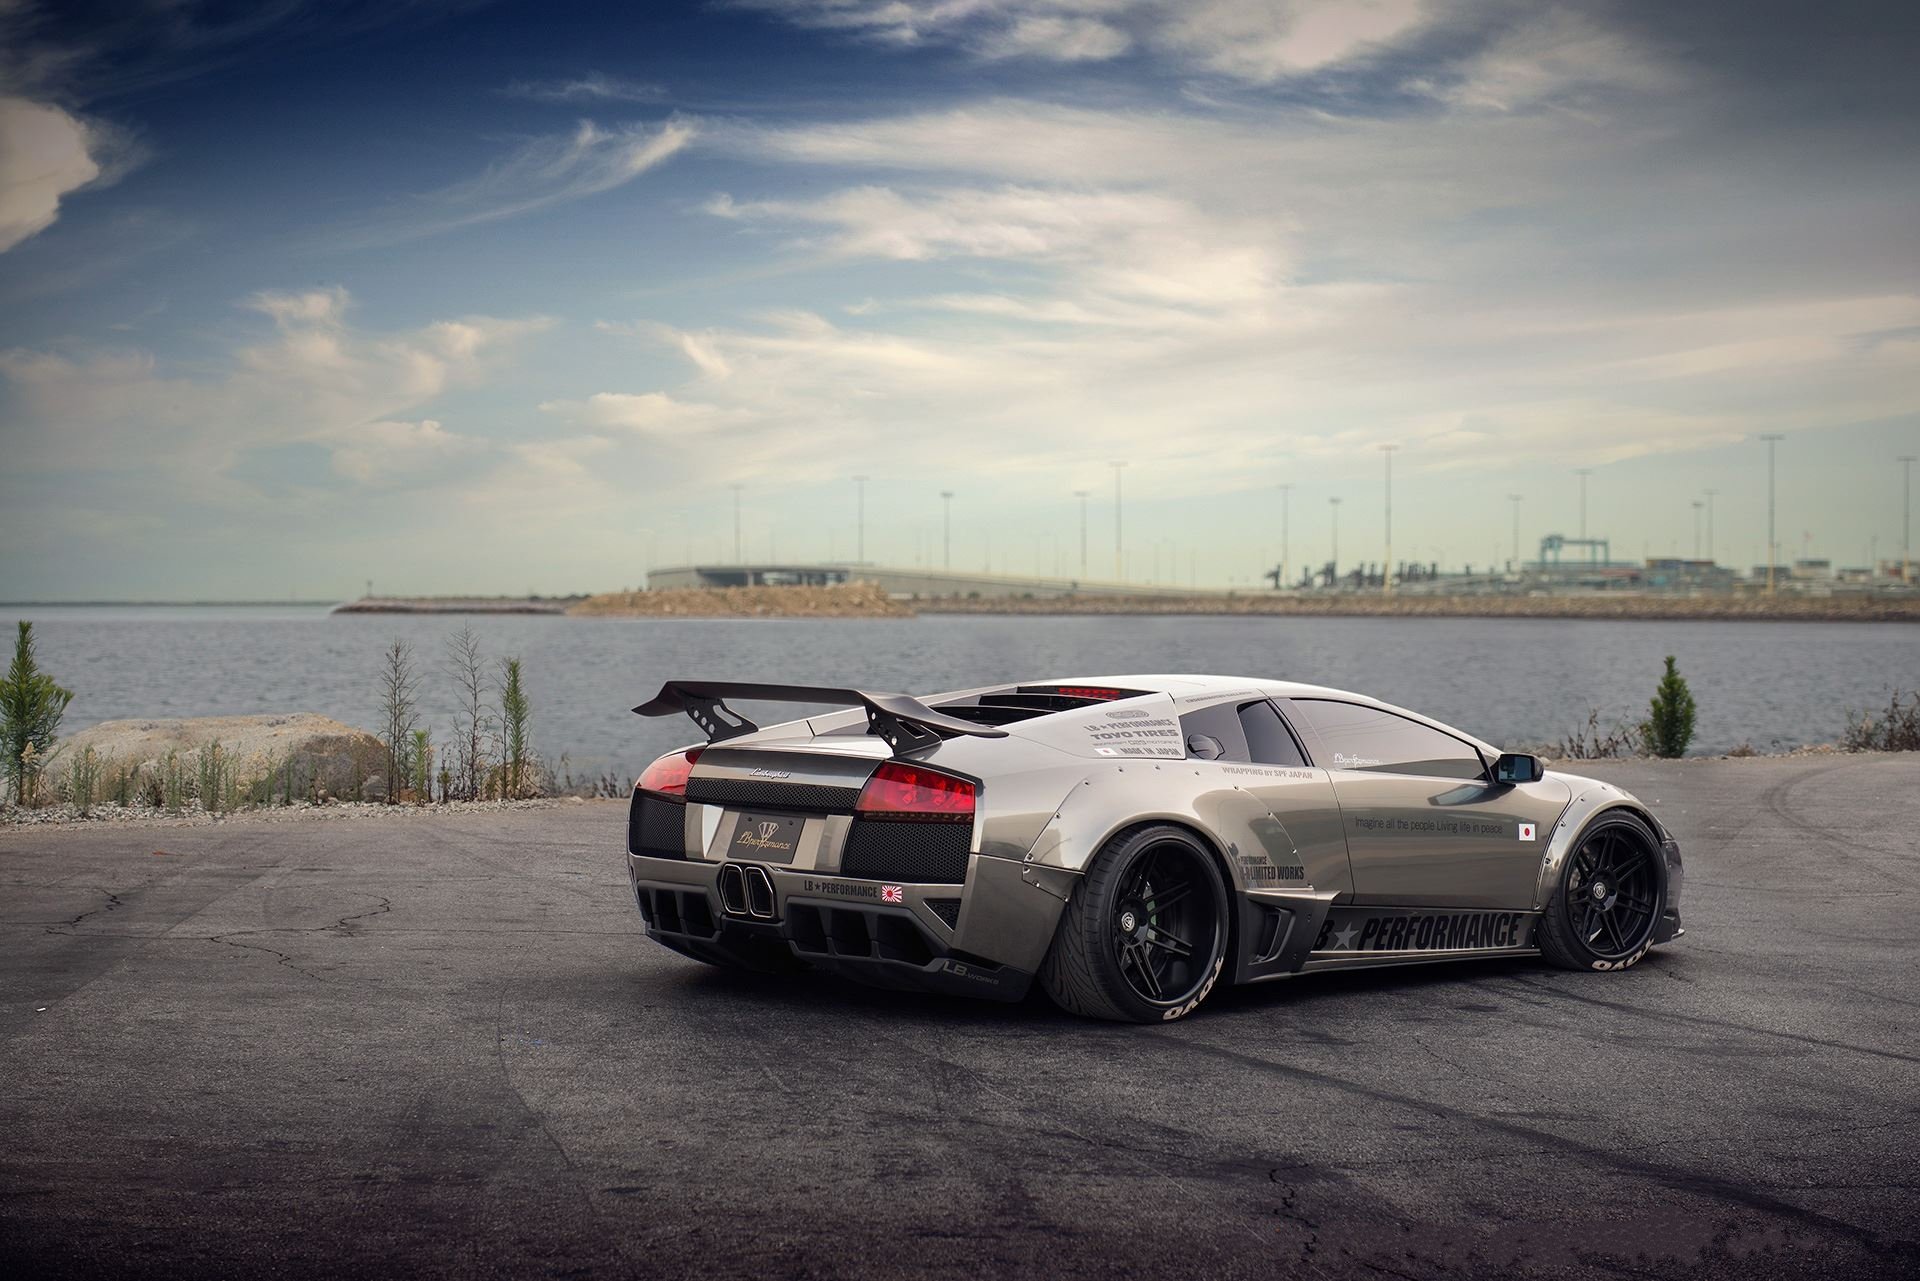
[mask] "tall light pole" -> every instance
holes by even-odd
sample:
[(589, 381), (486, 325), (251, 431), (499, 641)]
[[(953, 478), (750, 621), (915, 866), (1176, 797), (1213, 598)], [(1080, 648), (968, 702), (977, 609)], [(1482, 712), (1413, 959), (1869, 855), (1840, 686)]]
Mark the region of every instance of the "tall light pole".
[(1713, 500), (1718, 491), (1710, 488), (1704, 490), (1706, 521), (1706, 537), (1705, 541), (1706, 559), (1711, 562), (1715, 560), (1714, 524), (1713, 517), (1714, 508)]
[(1902, 581), (1911, 585), (1912, 579), (1911, 552), (1911, 466), (1916, 460), (1916, 456), (1901, 456), (1897, 459), (1903, 464), (1903, 504)]
[(1694, 524), (1693, 533), (1693, 560), (1698, 561), (1701, 557), (1701, 518), (1705, 503), (1700, 500), (1694, 500), (1691, 504), (1693, 511)]
[(1399, 449), (1398, 445), (1389, 443), (1378, 446), (1385, 456), (1385, 497), (1384, 508), (1385, 552), (1383, 566), (1383, 594), (1391, 594), (1393, 590), (1392, 517), (1391, 485), (1392, 477), (1391, 463), (1393, 453)]
[(864, 541), (864, 487), (869, 478), (865, 475), (856, 475), (851, 478), (856, 485), (857, 495), (857, 516), (856, 563), (865, 564)]
[(1073, 492), (1079, 500), (1080, 512), (1080, 578), (1086, 580), (1088, 573), (1088, 513), (1087, 502), (1090, 494), (1089, 490), (1082, 489)]
[(954, 491), (940, 491), (943, 502), (943, 570), (951, 570), (950, 550), (951, 546), (951, 500), (954, 496)]
[(1122, 491), (1121, 472), (1128, 462), (1115, 460), (1111, 464), (1114, 474), (1115, 512), (1115, 581), (1125, 581), (1122, 535)]
[(1338, 568), (1338, 511), (1342, 499), (1338, 497), (1330, 497), (1332, 543), (1331, 550), (1331, 564), (1335, 586), (1337, 586), (1339, 577)]
[[(1587, 479), (1591, 472), (1590, 468), (1579, 468), (1574, 472), (1579, 478), (1579, 527), (1578, 536), (1584, 543), (1587, 538)], [(1593, 548), (1589, 544), (1586, 548), (1589, 561), (1593, 561)]]
[(734, 563), (739, 564), (743, 563), (741, 524), (741, 493), (744, 487), (742, 483), (735, 482), (730, 484), (733, 496)]
[(1512, 505), (1512, 557), (1509, 565), (1516, 566), (1520, 564), (1520, 538), (1519, 534), (1520, 516), (1520, 506), (1523, 498), (1522, 494), (1510, 494), (1506, 497)]
[(1759, 438), (1766, 442), (1768, 447), (1768, 565), (1767, 590), (1770, 595), (1775, 592), (1775, 571), (1777, 556), (1775, 532), (1775, 449), (1777, 442), (1784, 438), (1781, 433), (1762, 434)]
[(1289, 562), (1289, 513), (1290, 491), (1294, 486), (1290, 483), (1283, 483), (1278, 486), (1282, 500), (1282, 550), (1279, 579), (1276, 583), (1276, 589), (1281, 589), (1285, 587)]

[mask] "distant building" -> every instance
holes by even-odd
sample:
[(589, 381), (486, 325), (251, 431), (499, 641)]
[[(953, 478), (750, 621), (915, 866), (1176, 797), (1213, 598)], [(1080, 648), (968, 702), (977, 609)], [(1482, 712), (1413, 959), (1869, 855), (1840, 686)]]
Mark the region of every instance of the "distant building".
[(1730, 590), (1738, 577), (1732, 568), (1719, 566), (1711, 559), (1647, 558), (1641, 577), (1645, 585), (1655, 588), (1687, 590)]

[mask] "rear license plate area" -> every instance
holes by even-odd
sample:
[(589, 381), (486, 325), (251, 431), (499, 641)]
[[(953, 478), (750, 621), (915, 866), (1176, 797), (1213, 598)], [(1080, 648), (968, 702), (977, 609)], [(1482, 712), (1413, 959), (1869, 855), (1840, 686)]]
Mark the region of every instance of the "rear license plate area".
[(789, 864), (795, 859), (805, 820), (801, 816), (758, 813), (742, 813), (736, 817), (734, 828), (725, 846), (725, 857), (729, 860), (782, 864)]

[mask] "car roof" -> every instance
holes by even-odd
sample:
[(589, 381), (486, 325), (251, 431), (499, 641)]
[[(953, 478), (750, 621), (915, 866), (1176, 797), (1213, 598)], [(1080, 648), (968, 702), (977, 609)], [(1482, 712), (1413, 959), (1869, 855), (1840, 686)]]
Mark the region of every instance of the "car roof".
[(1329, 698), (1377, 707), (1433, 727), (1466, 740), (1484, 752), (1497, 755), (1500, 749), (1474, 734), (1421, 713), (1357, 692), (1299, 682), (1206, 674), (1119, 674), (1030, 682), (1026, 684), (1108, 686), (1171, 695), (1181, 703), (1206, 702), (1209, 693), (1225, 697), (1240, 691), (1253, 690), (1264, 695), (1285, 698)]

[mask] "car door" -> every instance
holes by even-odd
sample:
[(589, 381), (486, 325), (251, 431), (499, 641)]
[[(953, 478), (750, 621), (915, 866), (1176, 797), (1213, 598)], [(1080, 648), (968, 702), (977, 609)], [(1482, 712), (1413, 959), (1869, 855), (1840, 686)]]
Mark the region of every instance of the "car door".
[(1495, 785), (1477, 747), (1432, 725), (1377, 707), (1334, 699), (1294, 698), (1282, 704), (1308, 733), (1316, 763), (1327, 768), (1341, 809), (1353, 878), (1355, 904), (1531, 909), (1547, 832), (1569, 799), (1566, 785), (1552, 781), (1520, 785)]
[(1248, 889), (1300, 889), (1339, 893), (1350, 892), (1352, 882), (1340, 808), (1326, 770), (1311, 767), (1300, 745), (1270, 700), (1246, 694), (1181, 714), (1181, 729), (1191, 764), (1207, 783), (1197, 800), (1212, 829), (1226, 839)]

